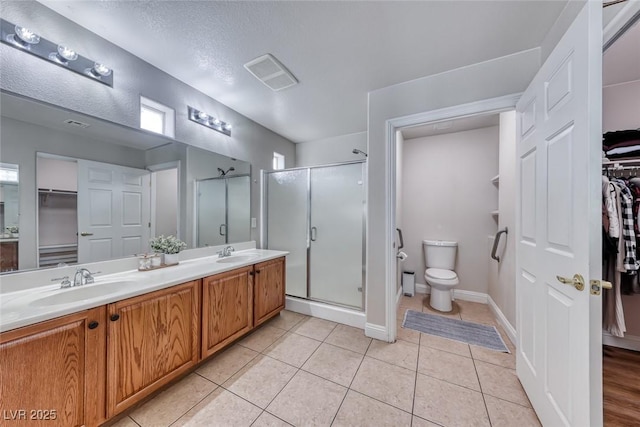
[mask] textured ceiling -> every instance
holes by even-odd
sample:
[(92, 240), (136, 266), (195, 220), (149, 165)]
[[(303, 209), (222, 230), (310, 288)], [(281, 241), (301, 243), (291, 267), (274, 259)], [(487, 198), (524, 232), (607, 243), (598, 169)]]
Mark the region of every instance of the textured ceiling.
[[(295, 142), (304, 142), (367, 130), (367, 92), (391, 85), (539, 46), (567, 1), (393, 1), (339, 2), (309, 1), (289, 2), (149, 1), (81, 1), (39, 0), (43, 4), (268, 128)], [(243, 64), (266, 53), (274, 54), (298, 79), (301, 84), (276, 93), (272, 92), (244, 69)]]
[(640, 20), (635, 25), (621, 36), (605, 53), (603, 57), (603, 84), (604, 86), (640, 80)]

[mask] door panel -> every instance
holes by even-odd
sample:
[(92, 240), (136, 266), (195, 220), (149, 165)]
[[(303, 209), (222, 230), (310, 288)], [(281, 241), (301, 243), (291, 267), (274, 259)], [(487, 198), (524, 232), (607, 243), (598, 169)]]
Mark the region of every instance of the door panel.
[(282, 258), (261, 263), (255, 265), (254, 304), (254, 326), (258, 325), (272, 317), (283, 309), (285, 304), (285, 259)]
[(363, 165), (359, 163), (336, 166), (315, 168), (311, 170), (311, 220), (310, 279), (310, 298), (355, 307), (362, 309), (363, 264), (363, 236), (364, 204)]
[(267, 193), (267, 222), (266, 227), (268, 231), (266, 248), (276, 250), (285, 250), (290, 252), (287, 257), (286, 276), (286, 294), (303, 298), (307, 298), (307, 275), (308, 241), (309, 223), (308, 225), (309, 197), (308, 191), (309, 183), (309, 170), (305, 169), (269, 173), (266, 177)]
[(108, 364), (107, 387), (107, 407), (109, 417), (121, 412), (170, 381), (193, 367), (199, 359), (200, 295), (200, 280), (187, 283), (108, 305), (108, 335), (109, 339), (107, 347)]
[[(516, 285), (518, 343), (517, 358), (517, 373), (543, 425), (589, 426), (602, 424), (601, 355), (601, 298), (589, 294), (588, 279), (600, 277), (600, 180), (599, 173), (601, 153), (601, 68), (602, 49), (601, 30), (601, 4), (588, 2), (546, 61), (517, 105), (517, 159), (519, 186), (516, 229), (517, 252)], [(555, 276), (572, 278), (579, 273), (587, 283), (584, 290), (560, 282)]]
[(150, 214), (150, 176), (149, 171), (83, 160), (78, 160), (78, 262), (83, 263), (107, 260), (136, 254), (148, 250)]
[(240, 176), (238, 177), (231, 177), (227, 178), (227, 212), (228, 227), (227, 234), (229, 243), (234, 242), (242, 242), (251, 240), (250, 231), (251, 214), (249, 208), (251, 204), (250, 189), (250, 176)]
[(197, 182), (197, 211), (196, 215), (197, 227), (197, 237), (196, 242), (198, 247), (222, 245), (227, 243), (226, 216), (226, 198), (225, 179), (213, 179), (201, 180)]

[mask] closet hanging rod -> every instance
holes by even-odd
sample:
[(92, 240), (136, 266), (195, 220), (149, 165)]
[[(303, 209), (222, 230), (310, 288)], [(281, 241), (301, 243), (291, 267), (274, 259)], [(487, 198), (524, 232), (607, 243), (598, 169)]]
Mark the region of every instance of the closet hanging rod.
[(624, 159), (616, 160), (607, 160), (603, 159), (602, 164), (604, 166), (614, 166), (632, 165), (636, 165), (640, 166), (640, 158), (636, 158), (638, 159), (630, 159), (622, 160)]

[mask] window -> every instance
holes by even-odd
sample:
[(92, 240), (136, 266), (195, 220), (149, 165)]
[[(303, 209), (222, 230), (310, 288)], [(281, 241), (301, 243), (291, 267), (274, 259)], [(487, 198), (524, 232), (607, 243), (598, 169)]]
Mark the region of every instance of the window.
[(274, 151), (273, 156), (273, 169), (276, 170), (281, 170), (285, 168), (285, 156)]
[(173, 138), (175, 137), (175, 111), (169, 107), (149, 99), (142, 96), (140, 98), (140, 127), (146, 130), (164, 135)]

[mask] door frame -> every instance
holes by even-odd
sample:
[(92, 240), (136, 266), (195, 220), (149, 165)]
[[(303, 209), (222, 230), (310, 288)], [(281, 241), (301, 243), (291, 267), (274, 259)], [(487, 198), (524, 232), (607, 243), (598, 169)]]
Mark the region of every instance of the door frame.
[(516, 104), (522, 93), (516, 93), (499, 97), (491, 98), (406, 116), (390, 119), (385, 122), (386, 134), (385, 142), (386, 160), (386, 190), (389, 197), (386, 204), (385, 247), (386, 276), (385, 281), (386, 299), (386, 337), (376, 334), (376, 338), (385, 340), (389, 342), (395, 342), (397, 324), (396, 315), (397, 308), (396, 301), (397, 290), (396, 285), (396, 250), (395, 246), (396, 226), (396, 219), (395, 215), (396, 205), (396, 132), (401, 130), (402, 128), (488, 114), (495, 114), (515, 109)]
[(181, 164), (180, 160), (150, 165), (145, 168), (151, 173), (151, 195), (150, 199), (151, 207), (150, 205), (151, 222), (150, 235), (156, 237), (156, 193), (157, 189), (155, 172), (173, 169), (176, 169), (177, 177), (177, 194), (178, 206), (176, 214), (177, 224), (176, 223), (177, 238), (183, 240), (181, 226), (180, 228), (181, 220), (182, 192), (181, 189)]

